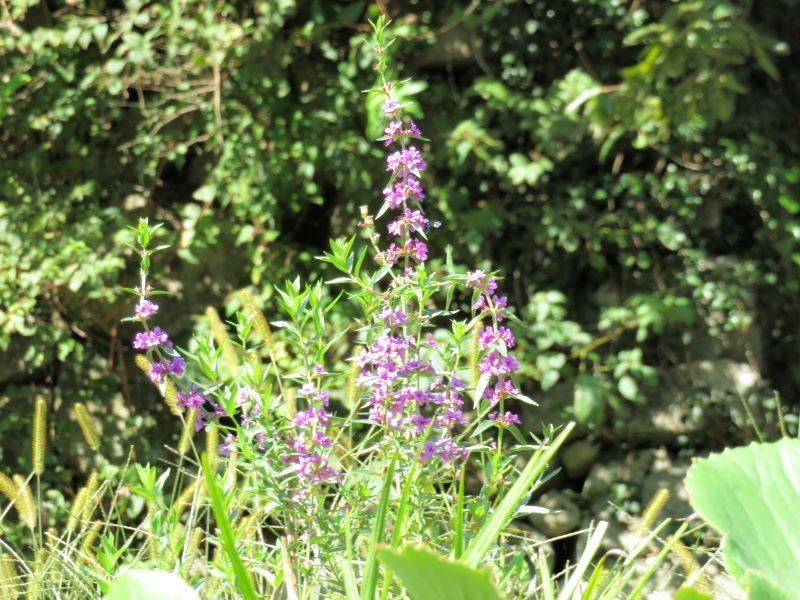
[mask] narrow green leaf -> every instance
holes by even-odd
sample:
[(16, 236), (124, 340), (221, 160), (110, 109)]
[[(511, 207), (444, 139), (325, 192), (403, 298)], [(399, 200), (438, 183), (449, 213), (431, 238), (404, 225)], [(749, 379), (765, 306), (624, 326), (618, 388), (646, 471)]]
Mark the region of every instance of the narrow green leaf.
[(376, 513), (370, 541), (362, 584), (362, 591), (361, 596), (362, 600), (373, 600), (377, 586), (378, 574), (378, 566), (377, 557), (378, 545), (382, 542), (384, 526), (388, 509), (397, 457), (396, 453), (389, 465), (386, 475), (379, 504)]
[(223, 549), (231, 562), (234, 570), (236, 587), (245, 600), (258, 600), (253, 584), (237, 550), (235, 537), (228, 517), (226, 505), (221, 491), (216, 482), (215, 476), (209, 465), (207, 454), (203, 454), (201, 464), (213, 513), (219, 529)]

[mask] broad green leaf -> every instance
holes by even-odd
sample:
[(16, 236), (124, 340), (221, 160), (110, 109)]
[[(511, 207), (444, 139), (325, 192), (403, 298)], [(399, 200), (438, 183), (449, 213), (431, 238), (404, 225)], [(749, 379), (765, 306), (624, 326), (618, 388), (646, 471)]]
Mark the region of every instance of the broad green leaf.
[[(787, 598), (800, 598), (800, 536), (796, 525), (800, 520), (800, 440), (785, 439), (772, 443), (753, 443), (746, 447), (731, 449), (698, 461), (690, 468), (686, 478), (686, 485), (692, 506), (715, 528), (723, 534), (723, 549), (728, 570), (744, 587), (751, 586), (750, 598), (781, 598), (780, 589)], [(775, 587), (774, 593), (765, 596), (754, 591), (754, 586), (761, 590)]]
[(673, 600), (712, 600), (711, 596), (699, 591), (693, 587), (685, 585), (679, 589), (675, 596)]
[(747, 573), (744, 579), (744, 586), (748, 592), (748, 597), (752, 600), (791, 600), (797, 596), (788, 593), (772, 580), (761, 573), (752, 571)]
[(104, 600), (199, 600), (200, 596), (195, 590), (179, 577), (171, 573), (151, 570), (139, 570), (133, 569), (125, 572), (116, 579), (111, 585)]
[(618, 382), (618, 389), (621, 395), (626, 399), (630, 401), (635, 401), (638, 394), (638, 384), (630, 375), (623, 375)]
[(406, 546), (399, 552), (384, 547), (377, 552), (380, 560), (396, 574), (409, 594), (411, 600), (439, 600), (443, 599), (476, 600), (501, 600), (503, 597), (493, 584), (488, 571), (471, 567), (459, 561), (454, 561), (438, 555), (425, 548)]
[(573, 403), (575, 416), (578, 421), (584, 424), (593, 425), (597, 425), (602, 419), (602, 411), (603, 391), (598, 381), (592, 375), (581, 374), (576, 379)]

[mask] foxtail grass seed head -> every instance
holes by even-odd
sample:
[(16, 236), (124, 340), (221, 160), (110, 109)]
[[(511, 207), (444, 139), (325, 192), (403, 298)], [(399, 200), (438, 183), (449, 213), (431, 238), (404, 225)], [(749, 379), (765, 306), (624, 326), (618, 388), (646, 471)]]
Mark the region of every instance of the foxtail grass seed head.
[(196, 495), (198, 497), (202, 496), (204, 487), (201, 479), (197, 478), (185, 487), (178, 496), (172, 506), (172, 510), (178, 519), (192, 503)]
[(224, 324), (217, 311), (213, 307), (208, 306), (205, 311), (206, 318), (217, 345), (222, 349), (222, 353), (230, 376), (234, 374), (235, 369), (240, 365), (238, 356)]
[(297, 390), (292, 387), (286, 387), (284, 390), (284, 399), (285, 401), (283, 407), (285, 414), (289, 419), (294, 419), (297, 413), (296, 398)]
[(184, 456), (188, 451), (191, 446), (192, 439), (194, 435), (199, 413), (198, 409), (193, 409), (186, 413), (184, 426), (178, 447), (178, 451), (181, 456)]
[(638, 532), (641, 537), (646, 536), (667, 502), (670, 496), (669, 490), (665, 488), (660, 488), (650, 501), (642, 514), (641, 520), (638, 528)]
[(82, 403), (76, 403), (73, 408), (74, 414), (82, 433), (87, 446), (94, 451), (98, 450), (100, 443), (94, 421), (88, 411), (87, 407)]
[(81, 520), (81, 515), (86, 504), (87, 496), (87, 487), (83, 486), (79, 490), (75, 497), (68, 513), (67, 528), (68, 533), (76, 530)]
[(32, 439), (32, 456), (33, 470), (36, 475), (41, 475), (44, 471), (46, 439), (46, 426), (47, 404), (46, 400), (42, 397), (38, 397), (35, 402), (34, 413)]
[(243, 305), (246, 311), (253, 320), (253, 325), (256, 332), (262, 340), (270, 354), (276, 356), (274, 341), (270, 327), (266, 318), (263, 313), (258, 307), (252, 294), (247, 290), (242, 290), (240, 297)]
[(480, 336), (479, 331), (476, 327), (475, 333), (471, 336), (468, 357), (468, 365), (470, 374), (472, 378), (472, 384), (477, 385), (480, 375), (479, 369), (480, 349)]
[(18, 591), (18, 575), (15, 564), (14, 559), (5, 553), (0, 556), (0, 598), (12, 600), (16, 600), (19, 596)]
[(86, 496), (84, 505), (81, 512), (81, 521), (89, 521), (92, 517), (96, 508), (99, 503), (100, 499), (98, 492), (99, 484), (99, 476), (97, 471), (92, 471), (86, 483)]
[(83, 539), (81, 545), (82, 551), (86, 553), (92, 552), (92, 548), (103, 526), (103, 521), (94, 521), (91, 525)]
[(16, 503), (18, 491), (16, 485), (11, 478), (0, 472), (0, 491), (8, 500), (12, 504)]
[(212, 425), (206, 428), (205, 445), (205, 452), (208, 458), (209, 466), (212, 471), (216, 469), (219, 453), (219, 430), (216, 426)]
[(666, 542), (671, 544), (670, 553), (686, 574), (688, 578), (695, 577), (693, 586), (703, 593), (710, 593), (710, 589), (709, 582), (699, 573), (700, 566), (691, 550), (679, 539), (669, 537)]
[(32, 492), (26, 481), (25, 477), (19, 474), (14, 474), (13, 479), (18, 491), (18, 499), (15, 504), (17, 508), (21, 521), (32, 530), (36, 528), (37, 520), (37, 511)]
[(234, 445), (228, 457), (225, 475), (225, 488), (228, 490), (232, 489), (236, 486), (237, 480), (237, 468), (238, 450)]
[[(49, 547), (40, 548), (36, 551), (30, 575), (29, 583), (30, 594), (29, 599), (38, 600), (46, 598), (46, 588), (43, 584), (47, 576), (46, 570), (48, 557), (51, 551)], [(2, 590), (0, 590), (0, 598), (3, 598)]]
[(188, 558), (198, 555), (199, 548), (204, 536), (204, 530), (200, 527), (195, 527), (193, 531), (190, 539), (187, 546), (186, 553), (186, 557)]
[(171, 413), (175, 416), (179, 416), (181, 413), (180, 409), (178, 405), (179, 399), (177, 388), (170, 379), (166, 379), (163, 384), (163, 397)]
[(360, 367), (358, 361), (358, 359), (362, 352), (362, 348), (358, 346), (353, 354), (347, 381), (346, 406), (349, 410), (353, 410), (357, 407), (359, 395), (358, 377), (360, 373)]

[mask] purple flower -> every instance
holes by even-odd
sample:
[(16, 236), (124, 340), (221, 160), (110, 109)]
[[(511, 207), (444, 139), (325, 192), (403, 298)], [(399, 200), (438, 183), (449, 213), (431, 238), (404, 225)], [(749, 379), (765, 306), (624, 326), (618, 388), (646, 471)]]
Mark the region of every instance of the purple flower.
[(200, 392), (199, 388), (193, 385), (188, 392), (177, 392), (178, 400), (177, 405), (180, 407), (192, 410), (201, 408), (206, 399)]
[(419, 151), (413, 146), (408, 147), (397, 151), (389, 155), (387, 159), (387, 171), (391, 171), (395, 173), (399, 176), (405, 177), (408, 173), (417, 174), (425, 170), (426, 165)]
[(492, 351), (480, 362), (479, 369), (481, 373), (492, 375), (501, 375), (517, 371), (519, 367), (518, 361), (512, 355), (504, 356), (495, 351)]
[(471, 289), (480, 289), (483, 287), (484, 281), (486, 274), (483, 270), (475, 270), (467, 273), (466, 286)]
[(399, 120), (394, 120), (384, 129), (384, 136), (386, 138), (384, 145), (388, 147), (389, 146), (400, 138), (412, 135), (417, 136), (421, 136), (421, 132), (413, 120), (409, 120), (409, 127), (406, 129), (403, 128), (403, 121)]
[(424, 192), (420, 183), (416, 177), (410, 175), (403, 179), (399, 179), (383, 190), (385, 200), (389, 202), (389, 207), (393, 209), (399, 208), (410, 198), (414, 198), (421, 201), (425, 198)]
[(172, 345), (167, 334), (158, 327), (155, 327), (153, 330), (140, 332), (135, 335), (133, 342), (133, 347), (140, 350), (150, 350), (160, 346), (171, 347)]
[(514, 386), (512, 382), (508, 379), (503, 379), (490, 388), (487, 389), (484, 396), (490, 407), (497, 404), (501, 398), (512, 396), (517, 396), (520, 394), (520, 390)]
[(398, 101), (394, 98), (388, 97), (382, 106), (382, 110), (386, 116), (391, 116), (395, 115), (401, 111), (401, 107)]
[(203, 428), (205, 424), (206, 416), (204, 412), (201, 410), (198, 411), (197, 420), (195, 424), (195, 432), (199, 432)]
[(389, 224), (387, 228), (390, 234), (397, 236), (403, 235), (404, 230), (413, 231), (420, 233), (424, 232), (428, 225), (429, 221), (420, 210), (411, 210), (405, 207), (403, 216)]
[(507, 348), (514, 348), (516, 341), (514, 335), (508, 328), (504, 327), (495, 328), (493, 327), (485, 327), (479, 335), (479, 340), (481, 349), (484, 350), (496, 343), (500, 343)]
[(153, 316), (158, 310), (158, 305), (151, 301), (145, 298), (141, 298), (135, 307), (135, 316), (140, 319), (145, 320)]
[(521, 425), (521, 421), (518, 415), (514, 413), (507, 411), (504, 415), (500, 415), (496, 412), (489, 414), (488, 418), (504, 428), (512, 424)]
[(247, 387), (241, 387), (238, 391), (236, 397), (236, 405), (241, 406), (250, 399), (251, 395), (254, 391)]
[(178, 377), (182, 377), (184, 375), (186, 362), (182, 357), (175, 357), (169, 364), (169, 370), (170, 374)]
[(153, 383), (161, 383), (166, 379), (167, 375), (171, 374), (179, 377), (184, 375), (185, 367), (185, 360), (181, 357), (177, 357), (171, 360), (163, 359), (153, 364), (148, 375)]
[(223, 442), (220, 444), (219, 451), (222, 456), (230, 456), (232, 452), (236, 447), (237, 439), (234, 434), (228, 433)]
[(395, 327), (404, 325), (408, 323), (408, 316), (401, 310), (395, 310), (388, 308), (386, 308), (378, 315), (387, 327)]

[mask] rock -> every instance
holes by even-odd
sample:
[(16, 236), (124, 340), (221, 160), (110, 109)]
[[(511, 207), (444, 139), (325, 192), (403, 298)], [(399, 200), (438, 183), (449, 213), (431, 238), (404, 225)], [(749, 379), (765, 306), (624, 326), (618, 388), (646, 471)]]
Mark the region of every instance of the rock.
[[(638, 404), (625, 403), (617, 413), (611, 429), (603, 432), (612, 442), (655, 445), (664, 444), (671, 445), (682, 444), (689, 440), (698, 443), (714, 435), (723, 426), (709, 398), (730, 396), (747, 399), (755, 392), (763, 389), (760, 372), (748, 363), (742, 363), (727, 359), (712, 359), (695, 361), (664, 370), (659, 373), (660, 388), (645, 401)], [(731, 406), (730, 416), (735, 416), (734, 411), (742, 402), (725, 403)], [(754, 401), (751, 408), (758, 418), (758, 402)]]
[(561, 453), (561, 461), (568, 477), (572, 479), (578, 479), (587, 473), (596, 460), (600, 451), (599, 446), (587, 440), (580, 440), (566, 447)]
[(579, 526), (581, 515), (578, 506), (560, 491), (553, 491), (543, 494), (535, 504), (550, 511), (543, 514), (533, 514), (529, 517), (532, 524), (548, 537), (557, 537), (575, 530)]

